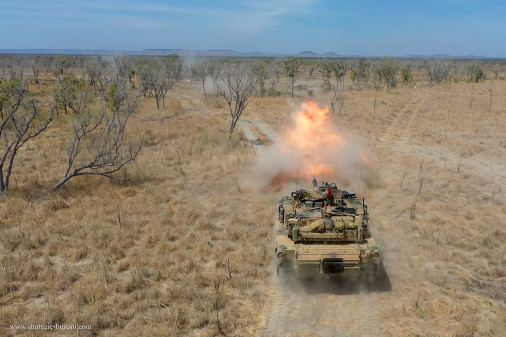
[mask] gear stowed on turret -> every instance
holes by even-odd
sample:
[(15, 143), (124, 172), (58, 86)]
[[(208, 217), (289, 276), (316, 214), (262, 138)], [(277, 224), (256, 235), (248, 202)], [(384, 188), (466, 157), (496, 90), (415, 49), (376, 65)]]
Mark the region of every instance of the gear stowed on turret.
[(367, 275), (371, 281), (376, 277), (381, 258), (380, 251), (368, 229), (369, 214), (364, 198), (358, 196), (354, 193), (340, 190), (335, 183), (323, 182), (319, 187), (313, 178), (313, 191), (300, 189), (279, 200), (277, 215), (276, 255), (278, 272), (292, 270), (298, 273), (311, 274), (335, 274), (355, 270)]

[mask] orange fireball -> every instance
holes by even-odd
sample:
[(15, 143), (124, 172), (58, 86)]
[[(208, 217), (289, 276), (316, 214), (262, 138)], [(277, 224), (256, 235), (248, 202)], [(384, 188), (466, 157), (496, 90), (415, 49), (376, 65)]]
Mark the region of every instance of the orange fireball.
[(264, 158), (258, 158), (260, 172), (268, 178), (269, 189), (279, 189), (291, 182), (309, 180), (316, 176), (318, 180), (325, 179), (343, 182), (349, 182), (355, 179), (356, 172), (371, 166), (371, 161), (364, 150), (355, 143), (350, 141), (339, 129), (335, 121), (330, 114), (329, 107), (321, 108), (316, 102), (305, 102), (292, 116), (292, 123), (280, 131), (280, 137), (275, 141), (270, 149), (262, 154)]
[(346, 141), (340, 134), (336, 132), (336, 128), (330, 116), (329, 108), (321, 108), (314, 102), (308, 102), (302, 104), (299, 110), (297, 110), (293, 117), (293, 126), (282, 130), (281, 147), (282, 151), (288, 153), (295, 153), (298, 158), (298, 168), (301, 176), (306, 178), (314, 176), (331, 176), (334, 172), (335, 168), (329, 165), (329, 160), (324, 159), (330, 149), (337, 150), (345, 145)]

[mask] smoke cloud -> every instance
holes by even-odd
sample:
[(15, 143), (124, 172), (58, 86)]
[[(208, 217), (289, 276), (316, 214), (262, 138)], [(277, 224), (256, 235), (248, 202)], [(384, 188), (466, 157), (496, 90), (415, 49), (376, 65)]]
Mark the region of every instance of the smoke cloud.
[(371, 182), (374, 171), (372, 162), (362, 142), (358, 138), (348, 135), (340, 129), (336, 121), (329, 113), (329, 108), (322, 108), (312, 101), (301, 104), (292, 115), (289, 124), (281, 129), (271, 146), (259, 151), (254, 167), (259, 180), (267, 190), (280, 190), (287, 184), (297, 181), (304, 186), (315, 177), (320, 181), (334, 181), (341, 186), (357, 189), (360, 184), (365, 185)]

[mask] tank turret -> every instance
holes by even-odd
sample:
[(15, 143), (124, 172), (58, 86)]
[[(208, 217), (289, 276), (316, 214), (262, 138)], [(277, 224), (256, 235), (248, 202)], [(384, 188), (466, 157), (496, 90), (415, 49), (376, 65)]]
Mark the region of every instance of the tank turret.
[(380, 251), (368, 229), (369, 214), (364, 198), (350, 192), (339, 189), (335, 183), (324, 182), (319, 186), (314, 186), (312, 191), (301, 189), (295, 191), (279, 200), (277, 218), (278, 225), (275, 251), (279, 270), (293, 270), (300, 273), (334, 274), (355, 270), (375, 276), (381, 259)]

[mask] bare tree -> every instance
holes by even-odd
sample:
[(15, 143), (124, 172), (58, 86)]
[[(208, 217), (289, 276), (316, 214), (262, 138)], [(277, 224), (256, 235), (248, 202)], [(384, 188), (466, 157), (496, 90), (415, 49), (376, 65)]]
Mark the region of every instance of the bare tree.
[(8, 57), (5, 55), (0, 55), (0, 80), (4, 80), (6, 77), (7, 68), (8, 62)]
[(494, 92), (494, 85), (492, 84), (488, 86), (487, 89), (489, 92), (489, 111), (491, 111), (492, 107), (492, 103)]
[(91, 56), (85, 60), (84, 66), (85, 72), (88, 78), (88, 85), (94, 88), (97, 82), (100, 82), (101, 77), (105, 70), (106, 65), (101, 56), (93, 57)]
[(39, 76), (42, 65), (41, 59), (40, 55), (36, 55), (30, 62), (30, 64), (33, 75), (33, 79), (35, 84), (39, 84)]
[(2, 145), (0, 148), (0, 194), (6, 194), (9, 187), (9, 183), (17, 153), (24, 144), (30, 140), (38, 136), (46, 130), (53, 118), (53, 110), (44, 115), (38, 103), (33, 100), (27, 100), (27, 90), (23, 82), (15, 77), (7, 81), (0, 81), (0, 139), (2, 139)]
[(113, 57), (113, 67), (116, 80), (117, 79), (127, 79), (129, 75), (130, 67), (130, 63), (128, 57), (123, 54), (114, 54)]
[(198, 76), (198, 67), (194, 65), (191, 65), (189, 69), (190, 72), (192, 77), (192, 81), (194, 81), (196, 76)]
[(217, 96), (219, 95), (218, 90), (219, 85), (219, 81), (223, 66), (223, 62), (217, 62), (211, 63), (210, 61), (207, 65), (207, 69), (208, 73), (210, 76), (213, 83), (213, 86)]
[(195, 66), (198, 75), (202, 80), (202, 86), (204, 95), (204, 99), (207, 100), (207, 95), (205, 85), (205, 79), (209, 73), (209, 66), (207, 62), (203, 62)]
[(279, 82), (281, 74), (283, 74), (284, 67), (284, 63), (279, 59), (275, 59), (270, 63), (269, 68), (269, 73), (272, 75), (268, 77), (274, 78), (272, 79), (276, 82), (272, 84), (274, 89), (274, 84), (280, 83)]
[(243, 66), (235, 66), (222, 72), (219, 91), (219, 94), (224, 97), (229, 107), (231, 118), (231, 122), (229, 130), (229, 144), (231, 141), (233, 132), (238, 121), (247, 105), (248, 100), (255, 90), (258, 80), (257, 76), (250, 69)]
[(157, 106), (157, 110), (160, 110), (162, 106), (165, 110), (165, 98), (167, 93), (177, 81), (177, 74), (172, 72), (174, 70), (167, 66), (167, 64), (158, 59), (151, 59), (140, 71), (141, 82), (145, 89), (149, 89), (155, 98)]
[(12, 56), (9, 60), (8, 58), (8, 63), (6, 64), (6, 68), (7, 72), (5, 77), (9, 79), (17, 79), (21, 81), (23, 81), (24, 77), (24, 69), (25, 65), (23, 61), (20, 57)]
[(119, 178), (113, 175), (125, 166), (135, 160), (142, 147), (142, 143), (135, 145), (126, 140), (126, 128), (128, 120), (138, 105), (137, 97), (134, 97), (127, 87), (125, 81), (118, 80), (111, 85), (105, 98), (105, 107), (101, 112), (89, 111), (76, 115), (72, 123), (73, 135), (68, 148), (68, 158), (66, 171), (62, 179), (52, 189), (56, 190), (72, 178), (84, 175), (98, 175), (121, 181), (128, 180)]
[(71, 56), (69, 55), (65, 55), (61, 54), (63, 55), (57, 55), (54, 60), (54, 64), (53, 64), (56, 74), (62, 76), (71, 68), (73, 64), (73, 60)]
[(337, 85), (334, 87), (333, 85), (333, 91), (334, 93), (331, 99), (331, 111), (334, 116), (336, 108), (335, 107), (336, 103), (338, 103), (339, 111), (339, 115), (341, 115), (344, 103), (344, 98), (342, 92), (338, 90)]
[(447, 80), (450, 72), (451, 66), (451, 61), (447, 59), (428, 59), (430, 60), (425, 60), (424, 65), (425, 69), (426, 69), (429, 80), (429, 85), (435, 83), (439, 83)]
[(287, 75), (291, 88), (291, 93), (292, 97), (294, 95), (293, 91), (294, 87), (294, 85), (297, 80), (302, 74), (301, 68), (302, 64), (302, 59), (298, 57), (294, 57), (290, 56), (287, 60), (284, 61), (285, 70), (285, 74)]
[(172, 55), (169, 55), (163, 59), (165, 64), (166, 64), (168, 76), (176, 80), (176, 82), (180, 82), (182, 75), (184, 67), (184, 63), (183, 59), (179, 56), (175, 54), (170, 54)]

